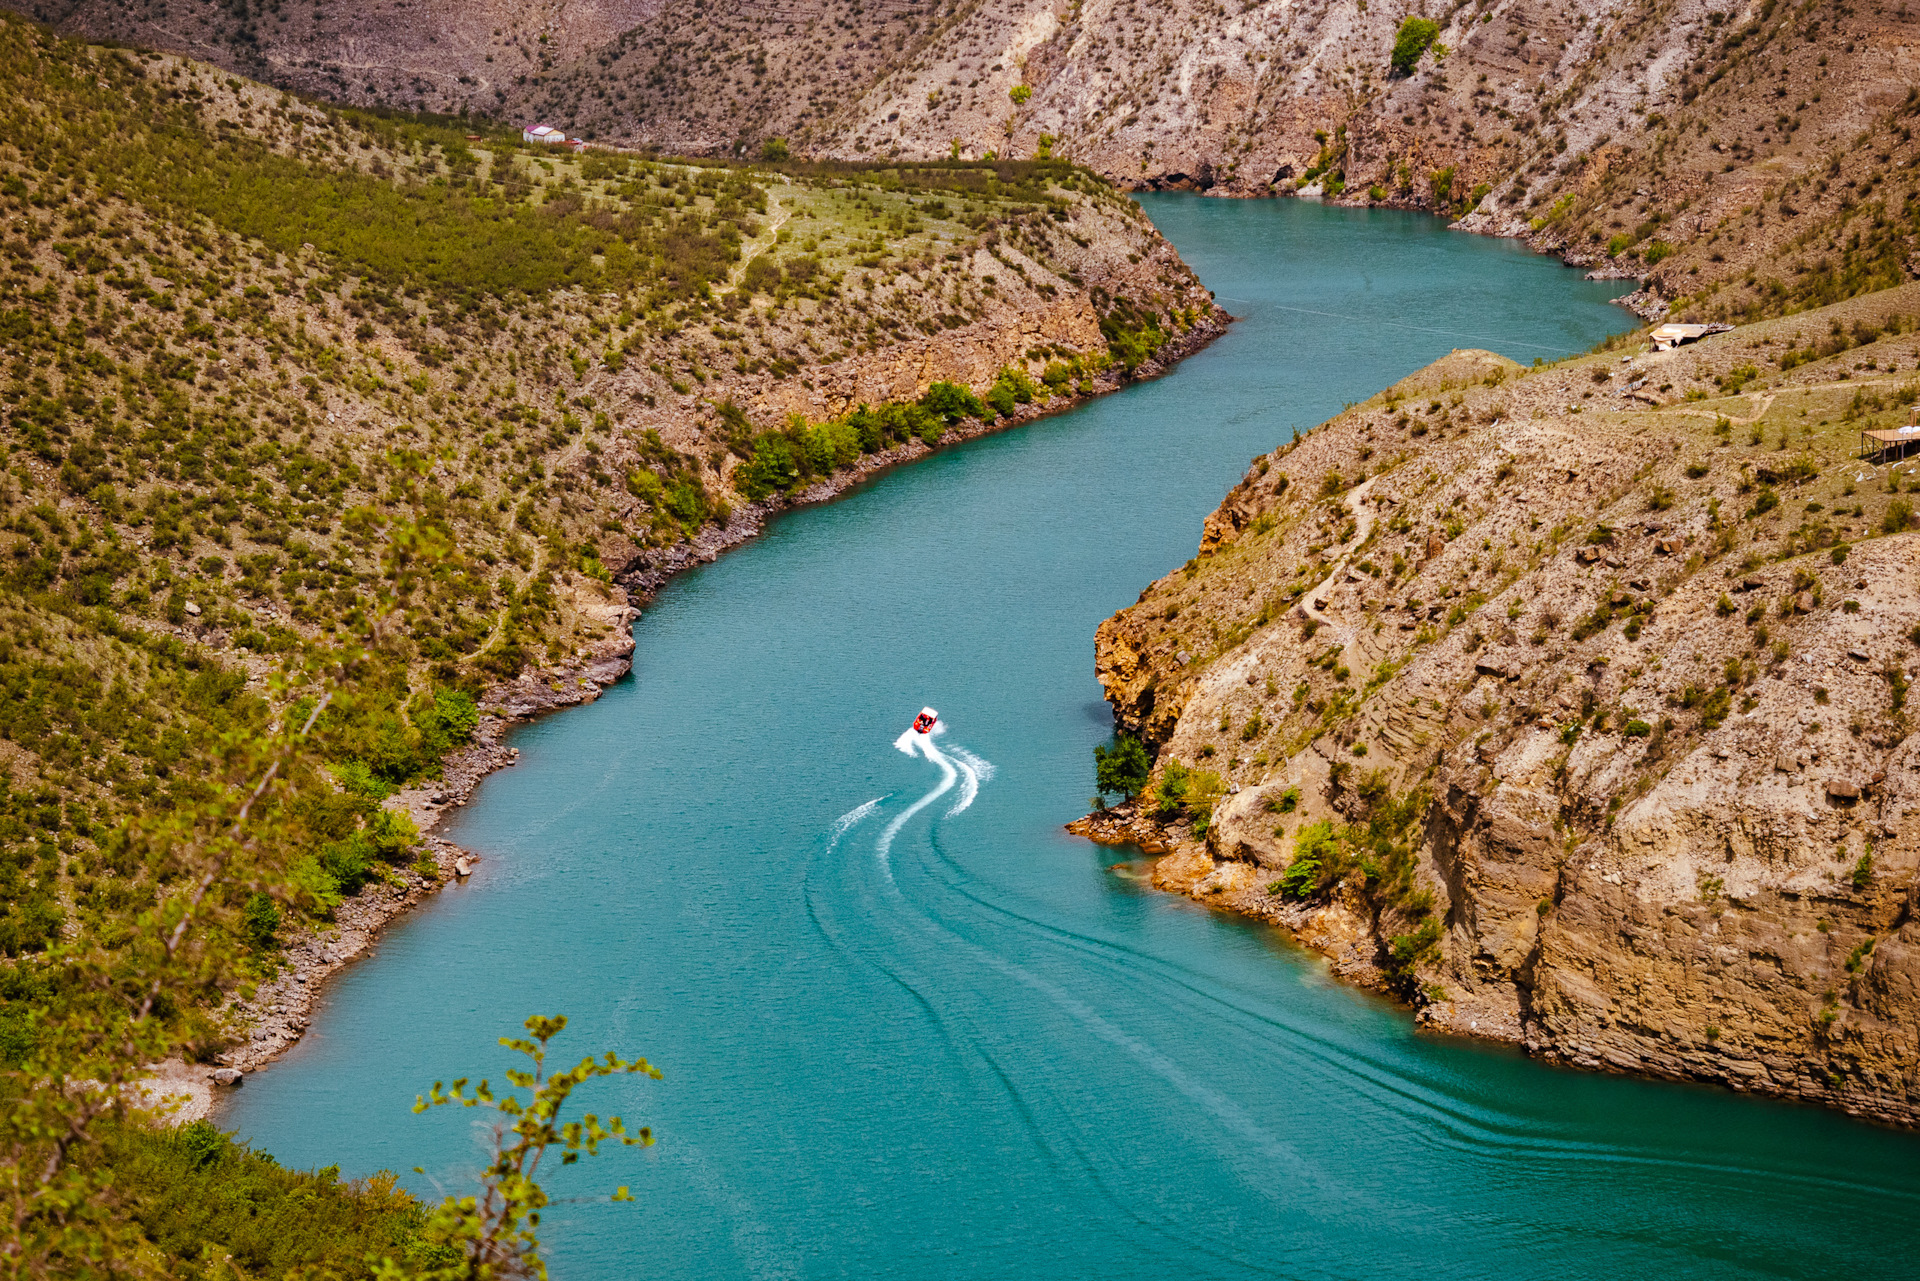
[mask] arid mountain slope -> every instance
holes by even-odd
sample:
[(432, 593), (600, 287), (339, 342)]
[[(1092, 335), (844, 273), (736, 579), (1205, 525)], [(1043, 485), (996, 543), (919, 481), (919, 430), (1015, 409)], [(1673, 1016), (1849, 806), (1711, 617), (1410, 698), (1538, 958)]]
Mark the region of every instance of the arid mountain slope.
[(1920, 285), (1745, 328), (1663, 355), (1635, 345), (1529, 372), (1486, 353), (1456, 353), (1256, 464), (1207, 524), (1200, 555), (1100, 628), (1097, 668), (1122, 724), (1158, 752), (1156, 786), (1141, 803), (1086, 823), (1089, 833), (1164, 849), (1159, 884), (1290, 924), (1352, 976), (1397, 988), (1434, 1024), (1518, 1041), (1546, 1057), (1805, 1097), (1908, 1124), (1920, 1117), (1920, 924), (1912, 920), (1920, 855), (1920, 781), (1907, 692), (1920, 667), (1920, 539), (1912, 506), (1920, 465), (1877, 466), (1857, 457), (1860, 429), (1904, 422), (1920, 393)]
[[(431, 779), (483, 717), (578, 700), (625, 671), (633, 589), (755, 531), (767, 514), (871, 468), (1119, 384), (1217, 332), (1225, 318), (1136, 207), (1094, 177), (1060, 164), (862, 169), (796, 175), (533, 150), (512, 134), (484, 135), (314, 105), (173, 56), (85, 45), (0, 18), (0, 351), (0, 432), (11, 460), (0, 498), (0, 956), (27, 968), (53, 942), (119, 938), (169, 875), (165, 841), (136, 835), (245, 771), (235, 749), (328, 695), (267, 871), (278, 913), (247, 946), (269, 952), (366, 884), (413, 875), (413, 830), (379, 811), (394, 788)], [(181, 1014), (200, 1054), (226, 1043), (217, 982)], [(0, 995), (0, 1022), (27, 1016), (38, 979)]]
[(1195, 0), (1148, 8), (1129, 0), (810, 0), (770, 7), (753, 0), (615, 0), (518, 8), (407, 3), (343, 10), (318, 0), (18, 1), (20, 11), (74, 31), (170, 47), (293, 87), (352, 102), (551, 121), (584, 136), (704, 154), (740, 154), (781, 136), (800, 154), (847, 157), (1066, 156), (1122, 183), (1258, 195), (1304, 187), (1352, 202), (1378, 201), (1466, 216), (1469, 229), (1528, 235), (1539, 245), (1628, 276), (1651, 272), (1660, 298), (1750, 316), (1902, 282), (1913, 248), (1911, 88), (1920, 83), (1920, 20), (1906, 7), (1704, 0), (1477, 0), (1434, 13), (1438, 41), (1401, 77), (1388, 68), (1396, 30), (1408, 8), (1311, 0), (1228, 6)]

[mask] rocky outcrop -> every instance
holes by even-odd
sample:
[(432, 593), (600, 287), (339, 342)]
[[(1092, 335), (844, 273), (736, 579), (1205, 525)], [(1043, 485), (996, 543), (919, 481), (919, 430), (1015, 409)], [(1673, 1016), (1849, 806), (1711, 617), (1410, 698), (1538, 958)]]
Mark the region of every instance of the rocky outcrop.
[[(1544, 1058), (1811, 1099), (1902, 1125), (1920, 1120), (1920, 927), (1913, 918), (1920, 853), (1920, 768), (1906, 695), (1920, 672), (1920, 539), (1906, 492), (1920, 475), (1860, 458), (1858, 430), (1903, 419), (1912, 393), (1915, 357), (1920, 288), (1906, 287), (1833, 309), (1740, 329), (1667, 354), (1616, 350), (1529, 372), (1484, 353), (1457, 353), (1256, 464), (1208, 522), (1202, 554), (1099, 629), (1097, 668), (1123, 727), (1186, 772), (1185, 801), (1089, 819), (1089, 836), (1164, 846), (1156, 884), (1288, 925), (1353, 978), (1400, 991), (1433, 1026), (1517, 1041)], [(1789, 358), (1840, 324), (1881, 335), (1865, 347), (1803, 365)]]

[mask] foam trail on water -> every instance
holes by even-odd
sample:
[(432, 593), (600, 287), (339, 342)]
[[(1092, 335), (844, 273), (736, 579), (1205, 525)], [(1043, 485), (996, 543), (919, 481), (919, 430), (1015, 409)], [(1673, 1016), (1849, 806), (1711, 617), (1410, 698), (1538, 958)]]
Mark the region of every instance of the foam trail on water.
[(833, 826), (830, 839), (830, 847), (835, 844), (851, 829), (873, 813), (886, 798), (883, 796), (869, 801), (851, 810), (837, 819)]
[(977, 797), (981, 784), (994, 776), (995, 768), (992, 764), (963, 747), (956, 745), (948, 750), (963, 776), (960, 796), (947, 812), (946, 817), (955, 817), (969, 807)]
[[(909, 735), (919, 740), (917, 745), (921, 753), (934, 762), (942, 771), (942, 779), (934, 788), (894, 818), (883, 831), (876, 846), (877, 856), (890, 881), (892, 877), (889, 859), (891, 844), (907, 821), (954, 787), (960, 775), (952, 761), (933, 744), (930, 736), (916, 734), (910, 730)], [(914, 744), (900, 749), (911, 754)]]

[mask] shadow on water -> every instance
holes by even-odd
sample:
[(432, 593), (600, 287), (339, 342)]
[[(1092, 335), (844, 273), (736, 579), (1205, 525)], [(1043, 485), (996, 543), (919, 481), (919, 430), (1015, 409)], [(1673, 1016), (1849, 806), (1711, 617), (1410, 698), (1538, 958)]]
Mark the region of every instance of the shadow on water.
[[(1192, 554), (1203, 519), (1255, 455), (1456, 346), (1483, 345), (1525, 359), (1580, 350), (1631, 322), (1600, 285), (1507, 243), (1448, 233), (1430, 218), (1274, 203), (1155, 197), (1142, 203), (1242, 321), (1164, 379), (885, 475), (843, 501), (785, 517), (754, 543), (670, 585), (636, 626), (635, 675), (594, 704), (519, 731), (521, 764), (490, 779), (450, 835), (487, 856), (475, 884), (406, 920), (340, 980), (303, 1045), (237, 1094), (225, 1120), (291, 1165), (431, 1171), (414, 1188), (461, 1187), (481, 1149), (468, 1115), (411, 1116), (413, 1096), (435, 1079), (500, 1071), (496, 1039), (531, 1011), (568, 1013), (567, 1050), (644, 1052), (667, 1078), (598, 1090), (592, 1106), (655, 1126), (656, 1148), (601, 1156), (554, 1179), (563, 1198), (630, 1183), (636, 1205), (563, 1202), (545, 1220), (558, 1278), (843, 1277), (1889, 1276), (1903, 1271), (1920, 1192), (1920, 1144), (1834, 1115), (1680, 1086), (1552, 1070), (1504, 1051), (1416, 1034), (1404, 1009), (1344, 986), (1272, 930), (1157, 893), (1059, 826), (1083, 810), (1108, 722), (1091, 672), (1094, 627)], [(937, 758), (892, 748), (922, 704), (950, 727)]]

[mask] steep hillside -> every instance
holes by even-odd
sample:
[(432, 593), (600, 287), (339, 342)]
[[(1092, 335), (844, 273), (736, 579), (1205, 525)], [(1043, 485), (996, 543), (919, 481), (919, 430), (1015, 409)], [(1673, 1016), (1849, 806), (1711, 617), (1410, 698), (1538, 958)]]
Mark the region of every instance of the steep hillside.
[(1199, 555), (1099, 629), (1098, 670), (1122, 726), (1156, 753), (1154, 781), (1140, 801), (1088, 819), (1082, 831), (1162, 851), (1156, 883), (1291, 925), (1349, 976), (1395, 988), (1437, 1026), (1521, 1042), (1537, 1054), (1583, 1065), (1713, 1080), (1911, 1124), (1920, 1118), (1920, 1051), (1915, 1051), (1920, 784), (1907, 696), (1920, 666), (1920, 547), (1913, 502), (1920, 464), (1877, 465), (1859, 456), (1860, 430), (1905, 423), (1920, 394), (1920, 286), (1909, 286), (1652, 355), (1639, 342), (1529, 372), (1489, 353), (1458, 352), (1256, 463), (1207, 524)]
[(310, 0), (255, 6), (210, 0), (137, 0), (130, 4), (21, 0), (20, 10), (79, 31), (174, 47), (284, 84), (353, 101), (549, 120), (588, 136), (734, 155), (777, 137), (808, 156), (1065, 156), (1123, 184), (1251, 196), (1301, 189), (1356, 203), (1382, 202), (1466, 217), (1467, 228), (1519, 236), (1616, 275), (1652, 275), (1653, 297), (1707, 314), (1767, 315), (1905, 281), (1915, 233), (1911, 89), (1920, 82), (1920, 43), (1909, 11), (1839, 3), (1475, 0), (1430, 13), (1431, 27), (1393, 59), (1407, 6), (1201, 2), (1144, 8), (1130, 0), (808, 1), (775, 9), (739, 0), (658, 0), (516, 9), (400, 5), (347, 12)]
[[(1219, 330), (1225, 317), (1135, 207), (1088, 173), (1060, 164), (756, 169), (525, 149), (516, 136), (329, 108), (168, 55), (71, 43), (17, 19), (0, 20), (0, 605), (0, 1063), (8, 1168), (50, 1171), (6, 1184), (9, 1254), (96, 1249), (131, 1219), (72, 1217), (71, 1206), (121, 1205), (100, 1189), (126, 1169), (80, 1159), (91, 1124), (141, 1098), (130, 1076), (162, 1058), (204, 1098), (211, 1063), (252, 1065), (301, 1035), (313, 977), (365, 942), (372, 925), (458, 869), (458, 852), (419, 833), (506, 752), (490, 743), (506, 719), (589, 697), (626, 670), (634, 589), (744, 537), (786, 503), (828, 496), (861, 473), (1147, 374)], [(127, 1160), (208, 1168), (227, 1157), (216, 1133), (199, 1147), (133, 1145)], [(422, 1226), (410, 1202), (368, 1210), (371, 1234)], [(231, 1174), (304, 1195), (236, 1154)]]

